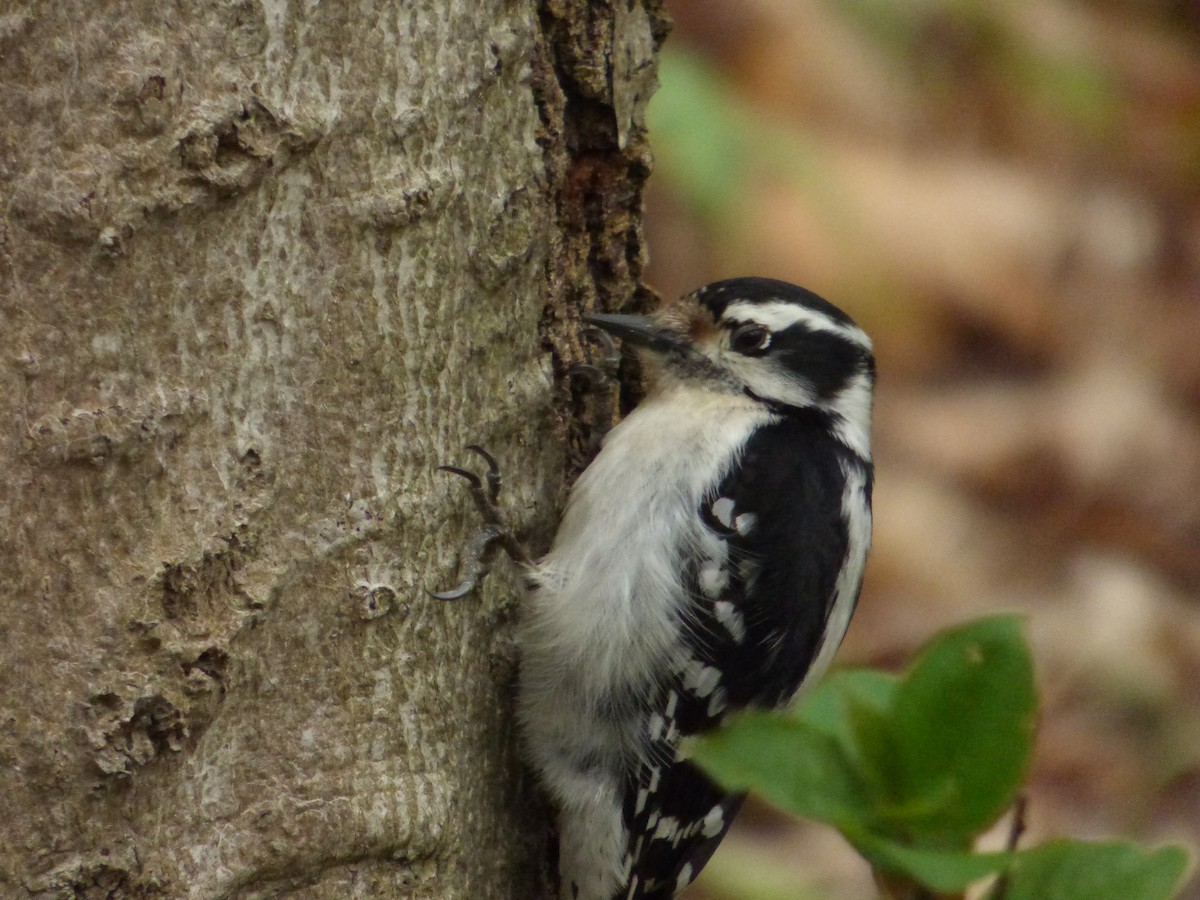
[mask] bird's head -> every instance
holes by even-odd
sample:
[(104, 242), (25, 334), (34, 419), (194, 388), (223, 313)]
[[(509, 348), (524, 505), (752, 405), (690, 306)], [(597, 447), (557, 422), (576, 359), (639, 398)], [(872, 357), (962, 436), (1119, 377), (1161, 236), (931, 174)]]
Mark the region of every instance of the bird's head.
[(870, 415), (875, 372), (871, 340), (842, 310), (808, 290), (781, 281), (759, 278), (738, 278), (708, 284), (653, 317), (618, 315), (586, 316), (588, 322), (649, 352), (659, 360), (663, 384), (689, 382), (712, 389), (742, 393), (782, 414), (799, 411), (826, 414), (837, 437), (862, 456), (869, 459)]

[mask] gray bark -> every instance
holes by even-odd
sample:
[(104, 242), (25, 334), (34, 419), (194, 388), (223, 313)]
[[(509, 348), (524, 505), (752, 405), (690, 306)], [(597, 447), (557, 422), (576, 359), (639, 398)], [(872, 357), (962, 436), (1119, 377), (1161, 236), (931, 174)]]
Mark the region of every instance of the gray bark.
[(640, 122), (664, 25), (656, 8), (566, 0), (365, 2), (0, 3), (0, 369), (4, 428), (0, 442), (0, 760), (0, 895), (7, 897), (537, 897), (548, 890), (545, 810), (517, 760), (510, 703), (517, 576), (500, 566), (478, 598), (440, 605), (423, 592), (454, 582), (456, 550), (478, 524), (463, 489), (434, 466), (465, 461), (461, 445), (479, 441), (497, 454), (507, 477), (505, 504), (532, 550), (542, 550), (588, 434), (575, 423), (564, 367), (579, 356), (578, 309), (643, 302), (640, 191), (649, 166)]

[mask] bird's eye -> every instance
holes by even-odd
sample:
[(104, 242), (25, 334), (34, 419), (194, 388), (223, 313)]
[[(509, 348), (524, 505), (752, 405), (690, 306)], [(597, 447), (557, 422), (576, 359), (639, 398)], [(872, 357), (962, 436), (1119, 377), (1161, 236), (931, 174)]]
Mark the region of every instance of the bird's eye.
[(730, 340), (730, 346), (734, 351), (745, 354), (753, 354), (764, 351), (770, 342), (770, 333), (764, 326), (753, 323), (747, 323), (739, 326), (733, 331)]

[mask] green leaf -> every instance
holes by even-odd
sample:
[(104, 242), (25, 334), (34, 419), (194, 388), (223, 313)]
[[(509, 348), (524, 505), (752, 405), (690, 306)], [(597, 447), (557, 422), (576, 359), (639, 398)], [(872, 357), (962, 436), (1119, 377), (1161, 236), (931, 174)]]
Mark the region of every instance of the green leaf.
[(972, 841), (1009, 806), (1028, 763), (1033, 735), (1036, 700), (1030, 656), (1016, 617), (996, 617), (947, 631), (930, 642), (902, 678), (865, 670), (838, 673), (816, 688), (800, 708), (787, 714), (755, 713), (742, 716), (718, 731), (691, 743), (694, 759), (730, 789), (753, 789), (784, 810), (833, 824), (878, 869), (942, 892), (957, 892), (988, 876), (1007, 873), (1006, 900), (1167, 900), (1174, 896), (1189, 862), (1186, 852), (1176, 846), (1147, 851), (1132, 844), (1057, 841), (1024, 852), (983, 854), (970, 852)]
[(1026, 769), (1031, 751), (1036, 711), (1036, 698), (1031, 659), (1016, 617), (987, 618), (944, 633), (929, 644), (896, 688), (892, 711), (900, 783), (895, 796), (902, 803), (897, 813), (919, 842), (940, 846), (965, 847), (1010, 805)]
[(880, 768), (880, 762), (889, 759), (890, 708), (897, 680), (893, 675), (871, 670), (849, 670), (836, 673), (815, 688), (798, 710), (799, 717), (820, 732), (834, 739), (865, 781), (872, 796), (878, 798), (886, 795), (889, 774)]
[(1004, 617), (979, 621), (943, 634), (931, 642), (902, 679), (869, 670), (840, 673), (815, 689), (798, 712), (784, 718), (761, 713), (743, 717), (697, 744), (697, 761), (731, 787), (752, 789), (789, 811), (860, 831), (888, 834), (899, 843), (914, 843), (938, 849), (966, 849), (975, 836), (997, 818), (1010, 803), (1029, 757), (1035, 706), (1032, 667), (1016, 618)]
[(901, 873), (928, 887), (941, 892), (960, 891), (972, 883), (1004, 870), (1012, 861), (1012, 853), (975, 853), (963, 850), (943, 850), (906, 846), (875, 834), (861, 833), (846, 835), (856, 849), (878, 869)]
[(879, 869), (899, 873), (939, 892), (957, 892), (988, 876), (1008, 871), (1008, 881), (1003, 900), (1169, 900), (1175, 896), (1190, 859), (1182, 847), (1172, 846), (1149, 850), (1127, 842), (1088, 843), (1074, 840), (1058, 840), (1016, 853), (976, 853), (905, 846), (873, 834), (846, 835), (860, 853)]
[(736, 723), (689, 742), (688, 754), (721, 784), (733, 790), (753, 790), (775, 805), (794, 814), (817, 819), (839, 826), (863, 827), (857, 823), (870, 820), (871, 804), (862, 782), (838, 741), (801, 720), (770, 713), (753, 713), (739, 717)]
[(1010, 872), (1005, 900), (1168, 900), (1176, 896), (1190, 861), (1187, 852), (1179, 846), (1167, 846), (1151, 850), (1126, 842), (1105, 842), (1089, 843), (1067, 840), (1057, 840), (1018, 854)]
[(870, 669), (848, 669), (835, 672), (820, 683), (806, 696), (798, 710), (799, 717), (820, 731), (843, 741), (848, 747), (853, 742), (849, 715), (851, 707), (866, 706), (882, 711), (890, 708), (897, 680), (894, 675)]

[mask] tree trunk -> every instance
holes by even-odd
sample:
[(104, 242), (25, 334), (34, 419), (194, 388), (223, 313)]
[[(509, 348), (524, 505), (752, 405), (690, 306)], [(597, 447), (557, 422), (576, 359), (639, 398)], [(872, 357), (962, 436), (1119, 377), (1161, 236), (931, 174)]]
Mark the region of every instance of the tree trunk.
[(0, 893), (4, 897), (305, 897), (534, 898), (551, 892), (545, 811), (517, 760), (510, 700), (517, 575), (501, 565), (477, 597), (441, 605), (424, 591), (454, 583), (456, 550), (479, 524), (460, 482), (434, 471), (438, 463), (474, 464), (461, 445), (486, 444), (508, 476), (505, 504), (532, 550), (543, 551), (587, 433), (576, 426), (564, 368), (581, 356), (577, 310), (645, 303), (639, 194), (649, 166), (641, 119), (664, 26), (659, 8), (619, 0), (316, 2), (59, 3), (0, 3), (0, 366), (5, 422), (0, 454), (0, 627), (2, 631)]

